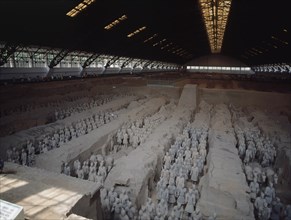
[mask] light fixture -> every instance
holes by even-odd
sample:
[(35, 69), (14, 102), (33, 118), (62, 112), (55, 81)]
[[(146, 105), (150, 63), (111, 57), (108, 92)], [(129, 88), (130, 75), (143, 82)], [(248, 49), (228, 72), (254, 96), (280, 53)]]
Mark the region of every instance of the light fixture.
[(127, 15), (122, 15), (122, 16), (116, 19), (109, 24), (104, 27), (105, 30), (109, 30), (111, 29), (122, 22), (123, 21), (127, 19)]
[(288, 45), (288, 42), (285, 41), (278, 38), (274, 36), (271, 36), (271, 38), (275, 41), (279, 42), (283, 44)]
[(231, 0), (199, 0), (201, 9), (205, 24), (212, 53), (220, 53), (222, 45), (225, 30), (231, 5)]
[(75, 17), (77, 15), (91, 4), (96, 1), (94, 0), (82, 0), (84, 1), (80, 3), (75, 7), (69, 11), (66, 15), (70, 17)]
[[(153, 44), (153, 47), (160, 45), (162, 45), (167, 39), (166, 40), (165, 38)], [(162, 47), (161, 49), (163, 49)]]
[(127, 35), (128, 38), (130, 38), (143, 31), (146, 29), (146, 26), (141, 27), (139, 28)]
[(144, 39), (144, 43), (146, 43), (150, 41), (159, 35), (157, 33), (153, 35), (145, 40)]
[(162, 50), (172, 45), (174, 43), (171, 42), (166, 45), (160, 48), (162, 49)]

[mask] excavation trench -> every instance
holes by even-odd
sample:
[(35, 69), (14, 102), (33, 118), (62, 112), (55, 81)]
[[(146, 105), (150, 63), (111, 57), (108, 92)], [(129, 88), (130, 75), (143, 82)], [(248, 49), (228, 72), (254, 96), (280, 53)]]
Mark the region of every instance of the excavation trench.
[[(271, 216), (275, 219), (282, 217), (282, 213), (277, 213), (276, 206), (280, 203), (283, 207), (290, 203), (290, 191), (284, 187), (284, 182), (288, 177), (288, 169), (282, 165), (278, 170), (278, 165), (283, 163), (288, 164), (288, 156), (283, 156), (282, 151), (284, 152), (284, 143), (281, 142), (282, 139), (278, 138), (279, 135), (270, 135), (270, 129), (263, 129), (258, 122), (260, 117), (265, 117), (264, 112), (257, 111), (255, 114), (233, 108), (232, 111), (232, 118), (236, 134), (238, 153), (242, 161), (247, 182), (250, 188), (249, 192), (250, 196), (250, 200), (254, 205), (254, 214), (257, 219), (265, 219)], [(267, 207), (260, 206), (258, 201), (263, 200), (267, 203)], [(280, 202), (278, 203), (278, 198), (280, 198)], [(274, 194), (270, 192), (273, 190)], [(264, 194), (262, 198), (262, 193)]]
[(112, 166), (112, 162), (122, 157), (127, 155), (136, 148), (141, 147), (148, 137), (154, 130), (158, 123), (162, 123), (169, 115), (164, 115), (165, 109), (173, 107), (173, 103), (166, 101), (165, 106), (161, 106), (159, 109), (155, 108), (148, 112), (141, 118), (131, 121), (126, 122), (121, 126), (117, 129), (106, 135), (100, 138), (97, 142), (93, 144), (91, 148), (85, 151), (71, 161), (70, 161), (69, 165), (73, 171), (71, 175), (76, 177), (77, 173), (74, 169), (74, 161), (78, 160), (82, 165), (86, 161), (92, 164), (95, 156), (98, 162), (95, 166), (99, 166), (101, 161), (104, 160), (108, 173)]

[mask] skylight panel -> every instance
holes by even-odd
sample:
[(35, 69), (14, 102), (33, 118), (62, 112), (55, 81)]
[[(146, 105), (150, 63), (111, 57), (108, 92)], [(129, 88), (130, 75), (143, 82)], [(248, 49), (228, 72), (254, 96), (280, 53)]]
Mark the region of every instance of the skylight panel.
[(130, 38), (136, 35), (137, 34), (138, 34), (146, 29), (146, 26), (142, 26), (144, 27), (141, 27), (132, 32), (127, 35), (128, 38)]
[(85, 9), (94, 2), (96, 1), (94, 0), (82, 0), (84, 1), (80, 3), (68, 12), (66, 15), (70, 17), (74, 17), (84, 10)]
[(146, 43), (150, 41), (159, 35), (157, 33), (153, 35), (145, 40), (144, 39), (144, 43)]
[(105, 30), (109, 30), (116, 26), (127, 19), (128, 18), (127, 15), (122, 15), (122, 16), (116, 19), (109, 24), (104, 27)]
[(224, 36), (225, 31), (229, 13), (231, 5), (231, 0), (200, 0), (200, 6), (201, 8), (204, 21), (208, 36), (209, 42), (211, 48), (211, 52), (214, 53), (220, 53)]

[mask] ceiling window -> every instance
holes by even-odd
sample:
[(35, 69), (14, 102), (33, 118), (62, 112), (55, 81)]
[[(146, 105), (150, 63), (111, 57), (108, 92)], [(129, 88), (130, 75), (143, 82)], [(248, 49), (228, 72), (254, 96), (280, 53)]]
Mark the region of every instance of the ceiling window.
[(136, 35), (137, 34), (138, 34), (146, 29), (146, 26), (142, 26), (144, 27), (141, 27), (132, 32), (127, 35), (128, 38), (130, 38)]
[(220, 53), (222, 45), (225, 30), (231, 5), (231, 0), (200, 0), (200, 5), (204, 21), (208, 36), (208, 38), (212, 54), (213, 53)]
[(144, 43), (146, 43), (152, 40), (159, 35), (157, 33), (153, 35), (145, 40), (144, 39)]
[(80, 3), (68, 12), (66, 15), (70, 17), (74, 17), (76, 16), (90, 5), (94, 2), (96, 1), (94, 0), (84, 0), (84, 1)]
[(127, 18), (127, 15), (122, 15), (122, 16), (116, 19), (109, 24), (104, 27), (105, 30), (110, 30), (114, 27), (118, 25), (122, 22), (126, 20), (127, 20), (128, 16)]

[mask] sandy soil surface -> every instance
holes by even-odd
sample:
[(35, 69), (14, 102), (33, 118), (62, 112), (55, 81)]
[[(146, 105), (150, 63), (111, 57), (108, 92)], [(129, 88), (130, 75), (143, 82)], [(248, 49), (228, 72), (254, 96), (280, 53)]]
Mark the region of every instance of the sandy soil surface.
[[(100, 186), (88, 181), (81, 180), (63, 175), (53, 173), (43, 170), (35, 168), (29, 168), (10, 163), (6, 163), (4, 171), (10, 174), (1, 174), (0, 178), (1, 188), (0, 186), (1, 199), (17, 204), (23, 207), (26, 218), (33, 220), (58, 219), (66, 219), (72, 208), (76, 205), (78, 201), (84, 197), (90, 198), (93, 196)], [(88, 210), (90, 209), (88, 203)]]

